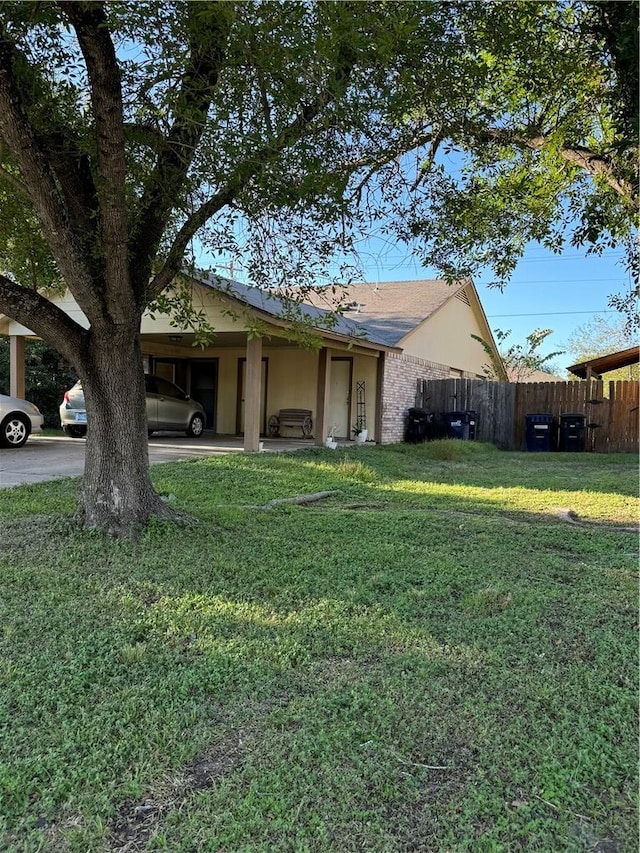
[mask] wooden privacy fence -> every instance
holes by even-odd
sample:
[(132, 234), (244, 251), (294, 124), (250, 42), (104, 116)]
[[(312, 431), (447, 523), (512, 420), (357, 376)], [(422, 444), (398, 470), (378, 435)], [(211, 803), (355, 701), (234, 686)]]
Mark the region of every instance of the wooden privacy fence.
[(526, 414), (553, 414), (559, 423), (561, 414), (583, 414), (586, 418), (585, 449), (594, 452), (637, 452), (639, 435), (639, 384), (633, 380), (610, 382), (600, 380), (530, 383), (509, 383), (486, 380), (461, 378), (442, 380), (417, 380), (416, 407), (439, 413), (470, 410), (477, 412), (476, 439), (492, 443), (504, 449), (515, 450), (526, 450)]

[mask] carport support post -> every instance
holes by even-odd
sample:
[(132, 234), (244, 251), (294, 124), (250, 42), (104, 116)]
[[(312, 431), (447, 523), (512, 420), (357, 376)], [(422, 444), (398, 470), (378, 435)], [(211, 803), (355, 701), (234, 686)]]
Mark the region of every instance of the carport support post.
[(328, 420), (330, 408), (331, 366), (330, 350), (325, 346), (319, 353), (318, 366), (317, 394), (315, 420), (314, 427), (316, 445), (323, 446), (330, 427)]
[(244, 451), (249, 452), (259, 452), (260, 425), (262, 350), (262, 339), (258, 337), (252, 337), (247, 340), (246, 359), (246, 377), (244, 419)]
[(25, 340), (24, 336), (10, 335), (10, 395), (24, 399), (26, 395), (25, 378)]

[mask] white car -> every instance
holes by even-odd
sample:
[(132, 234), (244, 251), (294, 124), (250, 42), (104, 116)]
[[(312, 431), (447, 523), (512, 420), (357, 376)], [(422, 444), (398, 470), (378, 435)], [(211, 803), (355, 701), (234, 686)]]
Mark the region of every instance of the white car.
[(44, 419), (38, 408), (34, 404), (19, 398), (0, 394), (0, 447), (13, 448), (21, 447), (25, 443), (32, 432), (41, 432)]

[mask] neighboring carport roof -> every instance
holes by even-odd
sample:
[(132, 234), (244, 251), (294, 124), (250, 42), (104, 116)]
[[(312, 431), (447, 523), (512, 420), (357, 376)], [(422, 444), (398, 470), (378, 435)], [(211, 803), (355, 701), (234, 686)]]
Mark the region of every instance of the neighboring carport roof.
[(610, 371), (640, 362), (640, 348), (635, 346), (627, 349), (594, 358), (568, 367), (568, 371), (581, 378), (586, 378), (590, 375), (599, 376)]

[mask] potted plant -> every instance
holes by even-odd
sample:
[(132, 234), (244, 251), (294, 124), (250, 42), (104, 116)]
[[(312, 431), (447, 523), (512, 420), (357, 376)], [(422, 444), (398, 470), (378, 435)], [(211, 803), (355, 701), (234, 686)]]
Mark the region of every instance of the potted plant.
[(368, 437), (368, 430), (359, 424), (353, 425), (352, 431), (353, 431), (356, 444), (364, 444)]
[(325, 447), (332, 449), (336, 449), (338, 445), (336, 439), (335, 441), (334, 434), (336, 429), (336, 425), (334, 423), (330, 428), (327, 438), (325, 440)]

